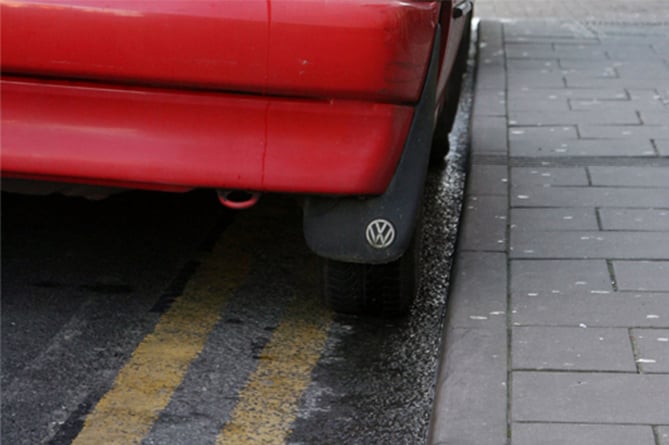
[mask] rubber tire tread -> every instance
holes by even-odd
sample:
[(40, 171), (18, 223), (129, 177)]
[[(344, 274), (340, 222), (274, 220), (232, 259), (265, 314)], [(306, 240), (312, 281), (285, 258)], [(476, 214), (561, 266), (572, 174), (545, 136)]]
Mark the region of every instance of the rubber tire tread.
[(420, 247), (415, 238), (403, 257), (390, 263), (374, 265), (343, 262), (326, 259), (323, 268), (323, 275), (324, 297), (328, 306), (336, 312), (347, 314), (362, 315), (381, 315), (387, 317), (396, 317), (404, 315), (409, 311), (418, 291), (419, 283), (418, 275)]
[(342, 262), (328, 259), (325, 259), (323, 269), (323, 294), (327, 305), (333, 310), (340, 313), (349, 314), (363, 314), (367, 306), (365, 296), (365, 265), (363, 264)]

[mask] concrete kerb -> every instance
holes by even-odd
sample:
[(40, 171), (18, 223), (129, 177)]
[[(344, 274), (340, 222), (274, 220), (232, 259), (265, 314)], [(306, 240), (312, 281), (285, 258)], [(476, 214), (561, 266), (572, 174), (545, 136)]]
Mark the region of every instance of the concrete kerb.
[[(508, 146), (506, 132), (506, 79), (502, 27), (500, 23), (483, 20), (477, 27), (477, 62), (470, 156), (470, 170), (455, 263), (453, 268), (442, 354), (428, 443), (435, 445), (495, 445), (507, 443), (508, 434), (507, 406), (508, 402), (508, 335), (507, 331), (508, 293), (507, 225), (508, 213)], [(489, 178), (497, 182), (496, 186), (489, 187)], [(481, 181), (483, 175), (487, 176), (486, 181)]]

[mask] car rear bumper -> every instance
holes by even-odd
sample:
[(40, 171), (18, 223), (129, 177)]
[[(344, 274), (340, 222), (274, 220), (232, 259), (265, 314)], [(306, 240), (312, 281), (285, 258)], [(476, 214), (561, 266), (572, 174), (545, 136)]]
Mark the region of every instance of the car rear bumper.
[(186, 190), (199, 187), (312, 194), (349, 195), (372, 195), (384, 192), (398, 164), (414, 113), (414, 107), (352, 100), (308, 100), (205, 92), (144, 89), (63, 82), (2, 79), (1, 161), (3, 176), (164, 190)]
[(0, 56), (4, 73), (128, 85), (211, 90), (298, 97), (333, 97), (397, 103), (416, 103), (420, 95), (441, 5), (432, 1), (378, 0), (231, 0), (217, 1), (167, 0), (5, 0), (0, 6), (2, 20)]

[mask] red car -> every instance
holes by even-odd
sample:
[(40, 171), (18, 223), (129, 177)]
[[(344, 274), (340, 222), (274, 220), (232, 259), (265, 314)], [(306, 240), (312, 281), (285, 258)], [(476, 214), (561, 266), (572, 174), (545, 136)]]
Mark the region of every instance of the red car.
[(408, 310), (416, 290), (413, 238), (429, 159), (444, 157), (467, 54), (472, 6), (471, 0), (420, 1), (416, 0), (1, 0), (2, 177), (7, 185), (13, 179), (174, 191), (207, 188), (217, 190), (222, 203), (239, 209), (254, 204), (261, 192), (298, 194), (303, 202), (305, 239), (312, 250), (326, 259), (324, 268), (325, 298), (335, 310), (352, 313), (402, 313)]

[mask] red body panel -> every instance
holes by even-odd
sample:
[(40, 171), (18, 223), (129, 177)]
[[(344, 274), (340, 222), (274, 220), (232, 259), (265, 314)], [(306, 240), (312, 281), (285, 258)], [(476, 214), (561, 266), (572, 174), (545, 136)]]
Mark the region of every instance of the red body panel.
[(298, 96), (339, 97), (400, 102), (416, 101), (420, 93), (438, 19), (439, 5), (432, 3), (391, 0), (350, 0), (328, 1), (298, 0), (223, 0), (219, 1), (189, 0), (2, 0), (2, 64), (4, 72), (149, 85), (163, 85)]
[(417, 3), (393, 0), (353, 0), (316, 2), (308, 0), (271, 0), (271, 17), (269, 65), (270, 69), (268, 90), (290, 94), (313, 94), (321, 96), (341, 96), (400, 102), (416, 102), (420, 96), (439, 17), (439, 6), (434, 3)]
[(383, 192), (394, 171), (413, 115), (412, 107), (353, 101), (312, 101), (240, 96), (201, 92), (154, 91), (92, 87), (43, 82), (38, 84), (7, 80), (2, 81), (2, 167), (4, 175), (16, 177), (38, 177), (68, 181), (167, 189), (201, 187), (306, 193), (345, 194), (373, 194)]
[(1, 139), (2, 173), (7, 176), (175, 190), (203, 187), (265, 191), (351, 195), (383, 193), (391, 179), (406, 141), (415, 105), (421, 94), (438, 22), (450, 23), (450, 2), (377, 0), (1, 0), (2, 117)]

